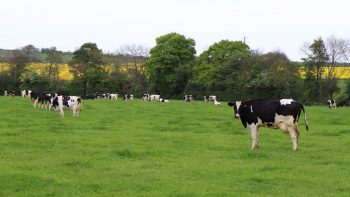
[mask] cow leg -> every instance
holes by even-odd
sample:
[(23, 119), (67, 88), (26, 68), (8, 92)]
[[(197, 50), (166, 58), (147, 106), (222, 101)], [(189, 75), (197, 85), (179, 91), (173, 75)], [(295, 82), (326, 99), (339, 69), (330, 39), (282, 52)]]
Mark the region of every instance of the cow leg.
[(250, 134), (251, 132), (252, 142), (251, 149), (253, 150), (257, 148), (258, 148), (258, 127), (254, 124), (253, 124), (249, 126)]
[(297, 129), (294, 127), (288, 127), (289, 134), (290, 134), (293, 146), (293, 151), (296, 151), (297, 150), (298, 142), (298, 135), (299, 137)]
[(64, 114), (63, 107), (59, 107), (60, 114), (62, 118), (64, 118)]
[(35, 99), (33, 105), (34, 108), (36, 108), (38, 104), (38, 99)]
[(77, 111), (75, 110), (77, 110), (75, 104), (72, 108), (73, 113), (73, 117), (77, 117), (76, 116)]

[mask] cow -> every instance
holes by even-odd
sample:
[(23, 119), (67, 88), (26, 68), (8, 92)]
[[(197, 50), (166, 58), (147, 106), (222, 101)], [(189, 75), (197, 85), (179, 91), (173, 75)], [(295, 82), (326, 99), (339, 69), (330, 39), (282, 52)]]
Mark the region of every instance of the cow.
[(38, 99), (37, 103), (41, 105), (41, 107), (42, 109), (45, 105), (45, 109), (48, 110), (48, 109), (50, 110), (52, 105), (52, 101), (51, 98), (52, 98), (56, 95), (52, 93), (39, 93), (38, 95)]
[(306, 118), (306, 113), (303, 105), (298, 102), (291, 99), (272, 100), (256, 99), (255, 100), (237, 101), (234, 102), (232, 101), (227, 104), (233, 108), (234, 112), (234, 118), (240, 118), (243, 125), (251, 133), (252, 141), (251, 150), (258, 148), (258, 136), (260, 127), (264, 127), (276, 129), (280, 129), (284, 132), (290, 134), (293, 146), (293, 150), (296, 151), (298, 146), (298, 139), (300, 134), (297, 127), (298, 121), (302, 110), (304, 114), (304, 121), (306, 130), (310, 129), (309, 128)]
[(62, 118), (64, 118), (64, 110), (63, 112), (64, 107), (72, 109), (73, 113), (73, 117), (75, 117), (79, 116), (79, 113), (82, 106), (81, 103), (81, 97), (77, 96), (66, 96), (58, 95), (60, 96), (56, 96), (53, 100), (53, 105), (55, 108), (55, 109), (59, 110), (59, 112)]
[(133, 95), (131, 94), (125, 94), (123, 100), (133, 100)]
[(142, 97), (142, 101), (148, 101), (150, 97), (149, 94), (143, 94)]
[(166, 99), (161, 98), (160, 97), (159, 102), (170, 102), (170, 101)]
[(208, 95), (210, 96), (205, 96), (203, 97), (205, 102), (212, 101), (212, 102), (218, 99), (217, 98), (215, 95)]
[(40, 92), (30, 92), (30, 97), (32, 101), (34, 109), (35, 108), (38, 106), (39, 103), (41, 106), (42, 109), (45, 106), (46, 109), (50, 108), (51, 102), (51, 94), (44, 93)]
[(5, 89), (4, 94), (4, 96), (8, 96), (8, 93)]
[(112, 94), (108, 94), (108, 99), (111, 100), (117, 100), (118, 98), (118, 94), (114, 93)]
[(214, 100), (214, 105), (217, 106), (222, 104), (216, 100)]
[(150, 100), (151, 101), (155, 100), (160, 101), (160, 95), (152, 94), (152, 96), (151, 94), (149, 98)]
[(193, 96), (191, 95), (185, 95), (184, 97), (184, 101), (187, 102), (189, 102), (193, 100)]
[(336, 108), (336, 101), (334, 100), (328, 100), (327, 103), (329, 108), (331, 109), (332, 108)]
[(8, 92), (6, 91), (7, 96), (12, 97), (14, 97), (16, 95), (15, 90), (14, 92), (13, 90)]
[(41, 93), (33, 92), (34, 91), (30, 92), (30, 97), (32, 101), (34, 109), (35, 108), (36, 108), (38, 104), (39, 100), (39, 94)]

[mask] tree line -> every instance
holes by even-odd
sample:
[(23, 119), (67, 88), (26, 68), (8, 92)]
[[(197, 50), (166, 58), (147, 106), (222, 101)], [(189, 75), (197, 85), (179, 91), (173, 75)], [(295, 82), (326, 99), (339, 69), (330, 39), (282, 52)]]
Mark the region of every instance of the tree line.
[[(301, 62), (291, 62), (283, 52), (275, 51), (264, 53), (251, 49), (246, 43), (239, 41), (222, 40), (213, 44), (206, 50), (196, 57), (195, 43), (193, 39), (177, 33), (169, 33), (156, 38), (156, 45), (151, 49), (136, 45), (126, 45), (122, 47), (115, 53), (103, 53), (95, 43), (85, 43), (77, 50), (69, 54), (69, 61), (66, 53), (58, 50), (54, 47), (38, 50), (32, 44), (10, 52), (10, 54), (0, 60), (9, 64), (11, 69), (0, 72), (0, 90), (11, 90), (30, 89), (34, 91), (42, 91), (53, 92), (64, 91), (79, 95), (90, 95), (96, 92), (106, 92), (124, 94), (133, 94), (137, 97), (143, 93), (156, 93), (165, 98), (182, 98), (186, 94), (192, 94), (195, 99), (201, 99), (203, 95), (215, 94), (221, 100), (260, 98), (293, 98), (306, 102), (323, 102), (328, 99), (333, 99), (339, 91), (338, 82), (340, 76), (334, 69), (341, 64), (348, 63), (350, 48), (349, 41), (332, 36), (324, 40), (320, 37), (315, 39), (310, 43), (305, 43), (302, 49), (305, 55)], [(59, 79), (60, 66), (64, 62), (68, 62), (74, 77), (70, 82)], [(43, 73), (39, 74), (27, 68), (29, 63), (42, 61), (46, 65)], [(350, 83), (347, 81), (347, 91), (337, 97), (349, 98), (350, 92)], [(37, 53), (45, 55), (39, 59)], [(303, 70), (304, 76), (300, 75)]]

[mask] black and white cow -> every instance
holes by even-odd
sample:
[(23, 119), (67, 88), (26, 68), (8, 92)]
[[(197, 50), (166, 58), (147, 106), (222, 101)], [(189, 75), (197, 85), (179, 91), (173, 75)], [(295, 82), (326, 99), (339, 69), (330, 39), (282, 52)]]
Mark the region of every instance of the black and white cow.
[(205, 102), (212, 101), (212, 102), (218, 99), (217, 98), (215, 95), (208, 95), (210, 96), (205, 96), (203, 97)]
[(185, 95), (184, 97), (184, 101), (187, 102), (189, 102), (193, 100), (193, 96), (191, 95)]
[(111, 100), (117, 100), (118, 98), (118, 94), (114, 93), (110, 93), (112, 94), (108, 94), (108, 99)]
[(133, 100), (133, 95), (131, 94), (125, 94), (123, 100)]
[(43, 109), (45, 106), (46, 111), (49, 107), (50, 110), (52, 103), (52, 99), (54, 94), (49, 93), (35, 92), (30, 92), (30, 97), (33, 103), (33, 107), (36, 108), (39, 104)]
[(155, 100), (160, 101), (160, 95), (152, 94), (152, 96), (151, 94), (149, 98), (150, 100), (151, 101)]
[(148, 101), (150, 96), (148, 95), (150, 94), (143, 94), (142, 97), (142, 101)]
[(328, 100), (327, 103), (329, 108), (336, 108), (336, 101), (334, 100)]
[(56, 96), (53, 100), (53, 105), (59, 112), (62, 118), (64, 118), (64, 113), (63, 109), (65, 108), (69, 108), (72, 109), (73, 113), (73, 117), (75, 117), (79, 116), (79, 113), (82, 106), (81, 101), (81, 97), (77, 96), (66, 96), (58, 95), (60, 96)]
[(21, 90), (21, 96), (24, 98), (30, 98), (31, 92), (33, 91), (29, 90)]
[(170, 101), (166, 99), (161, 98), (160, 97), (159, 102), (170, 102)]
[(258, 148), (258, 136), (260, 127), (266, 127), (276, 129), (280, 129), (284, 132), (290, 134), (292, 141), (294, 151), (297, 150), (298, 143), (299, 133), (297, 126), (300, 115), (303, 110), (304, 114), (304, 118), (306, 130), (308, 130), (308, 126), (306, 118), (306, 114), (303, 105), (298, 102), (291, 99), (282, 99), (280, 100), (249, 100), (243, 101), (229, 102), (228, 105), (233, 107), (234, 113), (235, 118), (240, 118), (243, 125), (246, 128), (250, 131), (252, 139), (252, 144), (251, 149)]

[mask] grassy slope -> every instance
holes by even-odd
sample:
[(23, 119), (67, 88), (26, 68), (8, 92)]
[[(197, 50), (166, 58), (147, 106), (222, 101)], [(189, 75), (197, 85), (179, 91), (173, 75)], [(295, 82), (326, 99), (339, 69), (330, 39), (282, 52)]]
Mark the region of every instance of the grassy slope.
[(157, 196), (247, 196), (252, 195), (269, 196), (347, 196), (350, 192), (350, 155), (349, 151), (350, 137), (350, 108), (330, 110), (325, 107), (306, 107), (311, 132), (307, 132), (301, 127), (300, 150), (292, 153), (290, 138), (277, 130), (262, 129), (260, 137), (261, 148), (255, 151), (250, 150), (250, 137), (238, 120), (232, 120), (232, 110), (225, 105), (216, 107), (208, 103), (201, 102), (185, 103), (178, 101), (167, 103), (144, 103), (138, 100), (132, 102), (122, 101), (84, 101), (84, 108), (80, 117), (73, 119), (70, 111), (66, 111), (66, 119), (60, 119), (57, 112), (47, 112), (42, 109), (33, 109), (29, 100), (18, 98), (10, 98), (0, 97), (0, 173), (0, 196)]

